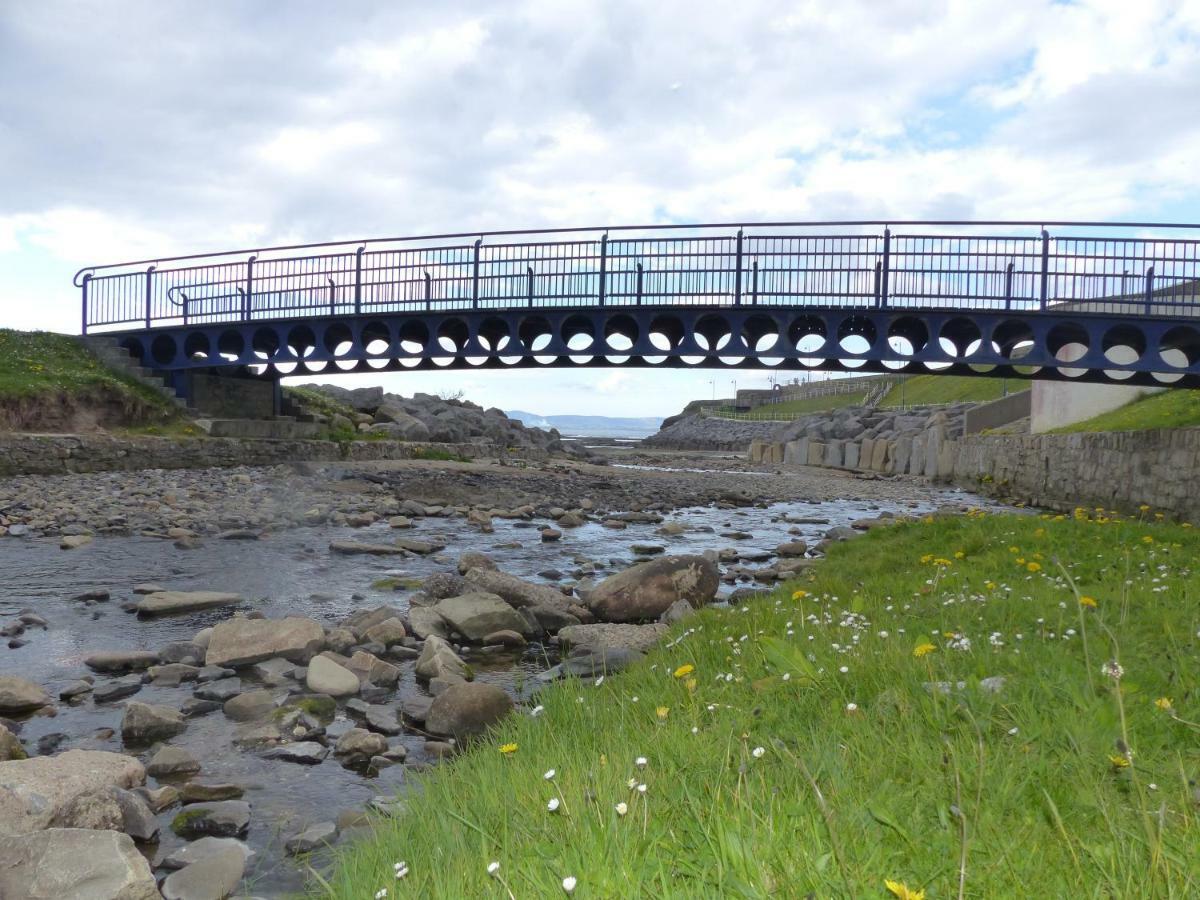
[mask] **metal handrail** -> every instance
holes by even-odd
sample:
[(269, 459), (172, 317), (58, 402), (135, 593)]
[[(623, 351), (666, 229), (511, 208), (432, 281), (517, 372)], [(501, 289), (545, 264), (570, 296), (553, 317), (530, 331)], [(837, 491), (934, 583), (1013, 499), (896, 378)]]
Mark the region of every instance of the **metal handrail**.
[(395, 244), (423, 241), (527, 235), (542, 235), (622, 231), (705, 230), (714, 229), (835, 227), (900, 226), (927, 225), (937, 227), (1038, 227), (1151, 228), (1200, 230), (1199, 223), (1071, 221), (1066, 220), (929, 220), (890, 219), (886, 220), (824, 220), (667, 224), (590, 226), (455, 232), (398, 237), (368, 238), (283, 245), (152, 258), (81, 267), (73, 276), (73, 286), (80, 287), (80, 276), (88, 272), (197, 259), (213, 259), (226, 256), (239, 257), (284, 251), (380, 244), (384, 243)]
[[(1050, 234), (1045, 227), (1193, 229), (1200, 234), (1200, 224), (893, 220), (842, 222), (770, 222), (753, 225), (711, 224), (590, 227), (448, 234), (290, 245), (253, 251), (214, 252), (86, 267), (74, 275), (83, 295), (83, 328), (177, 323), (181, 296), (184, 325), (299, 316), (501, 308), (570, 308), (656, 305), (959, 309), (993, 309), (1032, 314), (1063, 303), (1079, 314), (1096, 311), (1167, 316), (1200, 313), (1200, 238)], [(933, 227), (1001, 227), (1039, 228), (1038, 234), (929, 233)], [(539, 236), (589, 234), (586, 239), (533, 240)], [(312, 248), (325, 251), (307, 256), (278, 254)], [(902, 225), (927, 226), (915, 233), (892, 231)], [(531, 237), (485, 245), (485, 238)], [(882, 232), (854, 230), (882, 225)], [(640, 230), (650, 235), (619, 237)]]

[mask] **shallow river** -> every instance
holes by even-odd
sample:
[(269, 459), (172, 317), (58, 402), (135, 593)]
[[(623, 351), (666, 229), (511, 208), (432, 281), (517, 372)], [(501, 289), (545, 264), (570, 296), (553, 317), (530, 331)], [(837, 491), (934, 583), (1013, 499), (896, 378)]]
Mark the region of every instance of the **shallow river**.
[[(169, 541), (138, 537), (102, 538), (79, 550), (61, 551), (56, 540), (0, 538), (0, 624), (27, 607), (49, 620), (49, 630), (29, 629), (27, 646), (13, 651), (0, 646), (0, 674), (15, 674), (42, 684), (53, 695), (86, 672), (81, 659), (93, 652), (115, 649), (155, 649), (170, 641), (183, 640), (231, 614), (227, 609), (142, 621), (120, 610), (135, 584), (152, 581), (173, 589), (235, 591), (250, 599), (243, 607), (273, 617), (307, 615), (329, 626), (355, 610), (388, 603), (407, 608), (406, 593), (373, 589), (372, 583), (388, 574), (417, 578), (452, 568), (462, 550), (488, 552), (504, 571), (541, 582), (537, 573), (556, 568), (567, 577), (585, 559), (606, 565), (600, 575), (632, 560), (631, 543), (663, 543), (669, 553), (696, 553), (719, 548), (769, 549), (794, 538), (793, 527), (812, 545), (828, 528), (888, 510), (909, 513), (933, 508), (934, 503), (974, 500), (969, 494), (930, 492), (930, 503), (897, 506), (874, 502), (784, 503), (765, 509), (726, 510), (695, 508), (677, 510), (668, 520), (712, 529), (667, 538), (654, 533), (659, 525), (632, 525), (616, 531), (591, 523), (565, 532), (562, 542), (542, 544), (536, 529), (551, 522), (496, 519), (494, 534), (481, 534), (460, 519), (419, 518), (405, 536), (446, 542), (443, 560), (336, 556), (327, 550), (331, 540), (387, 541), (398, 534), (382, 524), (363, 529), (322, 527), (275, 534), (259, 541), (208, 540), (194, 550), (179, 550)], [(403, 788), (405, 766), (394, 766), (372, 779), (343, 768), (332, 756), (316, 767), (266, 760), (230, 745), (232, 726), (219, 711), (190, 720), (187, 730), (171, 742), (190, 750), (202, 762), (201, 781), (241, 783), (253, 810), (248, 842), (256, 851), (241, 892), (269, 896), (298, 889), (304, 881), (299, 865), (283, 853), (283, 840), (309, 824), (332, 819), (342, 810), (361, 809), (374, 795), (392, 795)], [(20, 736), (31, 753), (40, 738), (56, 733), (66, 735), (59, 748), (120, 750), (121, 701), (100, 705), (88, 697), (77, 705), (58, 704), (58, 716), (25, 719)], [(498, 658), (481, 666), (472, 658), (479, 678), (501, 684), (518, 698), (535, 689), (531, 677), (546, 667), (544, 650), (532, 645), (522, 658)], [(133, 699), (177, 707), (191, 696), (193, 685), (174, 688), (145, 686)], [(163, 812), (161, 845), (144, 849), (153, 861), (183, 843), (167, 827), (177, 809)], [(111, 590), (112, 602), (87, 605), (69, 598), (97, 587)], [(408, 746), (410, 762), (424, 760), (422, 736), (407, 733), (396, 740)], [(394, 699), (420, 691), (408, 662)], [(828, 519), (828, 524), (791, 524), (784, 516)], [(720, 534), (733, 531), (749, 532), (754, 537), (735, 541)], [(117, 729), (113, 738), (95, 736), (103, 728)], [(340, 710), (337, 727), (347, 727)]]

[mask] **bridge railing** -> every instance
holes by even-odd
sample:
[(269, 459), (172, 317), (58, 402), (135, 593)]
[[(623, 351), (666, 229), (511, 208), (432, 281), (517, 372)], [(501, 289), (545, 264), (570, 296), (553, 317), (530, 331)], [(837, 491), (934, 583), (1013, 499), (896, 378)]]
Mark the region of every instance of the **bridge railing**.
[(1166, 316), (1200, 316), (1200, 226), (1145, 223), (1099, 223), (829, 222), (666, 226), (489, 233), (297, 246), (89, 267), (79, 272), (83, 329), (133, 329), (285, 318), (429, 311), (658, 305), (1000, 310), (1034, 313), (1069, 303), (1073, 312)]

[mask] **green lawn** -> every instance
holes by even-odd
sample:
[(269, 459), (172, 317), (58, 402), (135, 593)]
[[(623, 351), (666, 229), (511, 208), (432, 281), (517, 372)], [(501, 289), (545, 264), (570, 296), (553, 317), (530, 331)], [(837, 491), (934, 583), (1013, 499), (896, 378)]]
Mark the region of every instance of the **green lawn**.
[[(903, 384), (903, 389), (899, 383), (893, 387), (880, 403), (880, 408), (933, 404), (946, 404), (966, 401), (977, 402), (987, 402), (1004, 396), (1006, 385), (1004, 379), (985, 377), (941, 375), (918, 375), (908, 378)], [(1029, 389), (1029, 381), (1015, 379), (1007, 379), (1007, 393), (1015, 393)]]
[(1200, 426), (1200, 391), (1188, 389), (1174, 389), (1143, 397), (1117, 409), (1082, 422), (1056, 429), (1054, 433), (1096, 432), (1107, 431), (1129, 431)]
[[(1025, 515), (941, 517), (881, 529), (836, 547), (805, 579), (740, 608), (707, 610), (682, 624), (643, 664), (602, 681), (569, 681), (542, 690), (536, 718), (527, 709), (505, 720), (489, 740), (410, 785), (405, 815), (380, 822), (372, 838), (342, 848), (335, 867), (313, 884), (313, 894), (360, 900), (386, 888), (388, 897), (557, 897), (570, 877), (577, 897), (1178, 897), (1200, 897), (1200, 633), (1200, 537), (1188, 527), (1079, 513), (1080, 518)], [(1111, 659), (1124, 667), (1119, 680), (1101, 671)]]
[(0, 329), (0, 398), (29, 398), (55, 393), (114, 397), (160, 414), (157, 418), (175, 418), (174, 409), (157, 393), (127, 376), (110, 370), (71, 336), (45, 332), (28, 332)]
[[(832, 395), (765, 404), (747, 412), (738, 414), (739, 418), (754, 420), (781, 420), (795, 418), (810, 414), (861, 404), (865, 396), (865, 391), (854, 393)], [(725, 415), (734, 411), (726, 410)]]

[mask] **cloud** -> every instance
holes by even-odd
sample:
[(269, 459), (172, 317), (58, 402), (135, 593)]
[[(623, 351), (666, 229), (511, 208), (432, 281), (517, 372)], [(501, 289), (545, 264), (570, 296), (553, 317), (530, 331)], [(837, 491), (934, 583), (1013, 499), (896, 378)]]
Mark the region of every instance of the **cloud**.
[(626, 0), (475, 0), (463, 6), (359, 3), (350, 8), (301, 0), (285, 10), (230, 0), (169, 5), (151, 0), (44, 0), (0, 8), (0, 256), (29, 253), (61, 262), (61, 272), (0, 264), (0, 297), (35, 310), (48, 327), (72, 328), (77, 316), (69, 275), (83, 263), (243, 246), (463, 230), (608, 223), (829, 218), (1018, 217), (1152, 218), (1162, 209), (1195, 211), (1200, 191), (1200, 11), (1197, 4), (1152, 0), (943, 0), (819, 0), (664, 0), (653, 5)]

